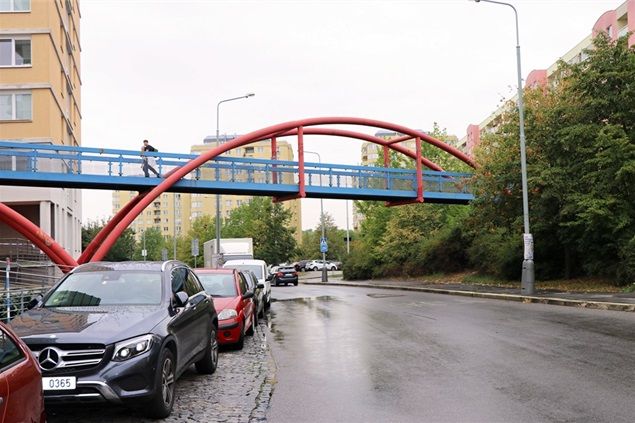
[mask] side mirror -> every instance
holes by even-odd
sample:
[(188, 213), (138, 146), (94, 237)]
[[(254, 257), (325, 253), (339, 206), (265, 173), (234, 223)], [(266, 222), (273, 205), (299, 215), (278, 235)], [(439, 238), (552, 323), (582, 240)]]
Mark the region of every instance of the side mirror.
[(258, 283), (257, 285), (257, 289), (264, 289), (265, 287), (266, 286), (262, 283)]
[(249, 291), (242, 295), (242, 299), (247, 299), (252, 298), (254, 297), (254, 293), (253, 291)]
[(174, 296), (175, 304), (176, 307), (185, 307), (189, 299), (189, 297), (186, 292), (182, 291), (178, 291)]
[(34, 308), (38, 306), (42, 302), (43, 298), (44, 297), (40, 294), (37, 295), (37, 296), (30, 300), (27, 304), (27, 309), (29, 310)]

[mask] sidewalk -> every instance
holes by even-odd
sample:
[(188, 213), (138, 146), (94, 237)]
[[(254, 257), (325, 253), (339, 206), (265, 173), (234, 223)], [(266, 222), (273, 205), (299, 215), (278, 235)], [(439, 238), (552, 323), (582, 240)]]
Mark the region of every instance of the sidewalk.
[[(537, 303), (619, 311), (626, 311), (635, 312), (635, 293), (582, 293), (539, 290), (532, 296), (522, 295), (519, 289), (480, 285), (427, 283), (421, 280), (411, 280), (407, 281), (387, 280), (343, 281), (341, 272), (329, 272), (327, 284), (333, 286), (349, 286), (407, 290), (443, 294), (475, 297), (532, 303)], [(308, 285), (323, 285), (320, 272), (312, 272), (301, 275), (299, 282)]]

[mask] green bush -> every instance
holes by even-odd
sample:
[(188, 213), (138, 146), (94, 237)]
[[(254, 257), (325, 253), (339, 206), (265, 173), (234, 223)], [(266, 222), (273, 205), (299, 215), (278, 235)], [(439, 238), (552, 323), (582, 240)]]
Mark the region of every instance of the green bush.
[(620, 250), (620, 261), (617, 268), (617, 282), (619, 286), (623, 286), (633, 284), (635, 284), (635, 236)]
[(345, 256), (342, 266), (343, 276), (344, 280), (362, 280), (372, 278), (377, 267), (371, 250), (368, 246), (360, 242), (353, 242), (351, 246), (351, 251), (349, 255)]
[(440, 272), (455, 272), (465, 270), (468, 263), (468, 259), (466, 250), (469, 244), (468, 240), (460, 227), (447, 228), (439, 232), (433, 237), (422, 243), (417, 254), (418, 267), (420, 268), (419, 274), (428, 274)]
[(522, 251), (521, 237), (517, 235), (510, 235), (504, 228), (499, 228), (489, 232), (478, 234), (474, 239), (468, 250), (469, 259), (473, 267), (483, 273), (494, 275), (508, 280), (519, 279), (521, 275)]

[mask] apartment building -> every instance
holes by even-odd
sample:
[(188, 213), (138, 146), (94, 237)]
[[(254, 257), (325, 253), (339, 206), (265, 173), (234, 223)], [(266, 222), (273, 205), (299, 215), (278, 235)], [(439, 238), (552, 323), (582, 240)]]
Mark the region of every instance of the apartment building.
[[(0, 139), (16, 142), (80, 146), (81, 142), (81, 114), (80, 13), (78, 0), (0, 0)], [(81, 252), (81, 194), (79, 190), (67, 189), (48, 189), (0, 186), (0, 200), (24, 215), (48, 233), (74, 257), (78, 257)], [(21, 238), (18, 234), (5, 226), (0, 224), (0, 239), (9, 239)], [(19, 166), (14, 163), (9, 166)]]
[[(570, 64), (575, 64), (586, 60), (587, 56), (586, 50), (592, 47), (593, 39), (600, 31), (608, 34), (611, 39), (616, 40), (621, 37), (627, 36), (629, 32), (635, 33), (635, 0), (627, 0), (615, 9), (607, 11), (600, 16), (592, 27), (591, 32), (575, 46), (565, 53), (546, 69), (540, 69), (532, 70), (525, 79), (525, 87), (533, 88), (553, 84), (560, 60)], [(457, 147), (471, 155), (473, 150), (479, 143), (482, 135), (489, 133), (494, 133), (500, 124), (502, 115), (505, 111), (517, 107), (517, 94), (499, 107), (479, 124), (470, 124), (467, 128), (467, 134), (458, 142)], [(628, 42), (630, 47), (635, 43), (635, 34), (630, 34)]]
[[(132, 223), (131, 227), (135, 232), (137, 239), (141, 239), (142, 234), (147, 228), (155, 227), (159, 228), (164, 236), (179, 236), (188, 232), (193, 221), (197, 218), (206, 215), (216, 217), (216, 194), (164, 193), (157, 199)], [(228, 151), (224, 156), (229, 157), (248, 157), (264, 159), (271, 159), (271, 146), (270, 141), (262, 141)], [(229, 195), (222, 195), (221, 200), (221, 217), (228, 218), (232, 210), (250, 201), (253, 197), (249, 196)], [(296, 228), (295, 235), (297, 241), (301, 242), (301, 217), (300, 200), (285, 201), (283, 205), (292, 212), (291, 227)], [(112, 209), (114, 214), (138, 193), (128, 191), (114, 191)], [(277, 141), (277, 159), (293, 161), (293, 151), (290, 144), (285, 141)], [(216, 143), (216, 136), (209, 136), (204, 139), (203, 144), (191, 146), (191, 153), (200, 154), (215, 147)], [(207, 173), (214, 170), (204, 170), (200, 173), (202, 178), (214, 179), (215, 176)], [(225, 142), (237, 137), (224, 135), (221, 142)]]

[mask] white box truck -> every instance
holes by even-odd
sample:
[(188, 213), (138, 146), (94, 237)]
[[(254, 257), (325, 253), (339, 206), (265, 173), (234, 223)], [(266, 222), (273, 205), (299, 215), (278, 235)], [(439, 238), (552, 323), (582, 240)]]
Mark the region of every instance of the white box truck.
[(229, 260), (253, 259), (253, 238), (224, 238), (220, 240), (220, 255), (216, 250), (216, 239), (214, 239), (207, 241), (203, 244), (204, 262), (204, 266), (208, 268), (213, 267), (221, 267), (223, 263)]

